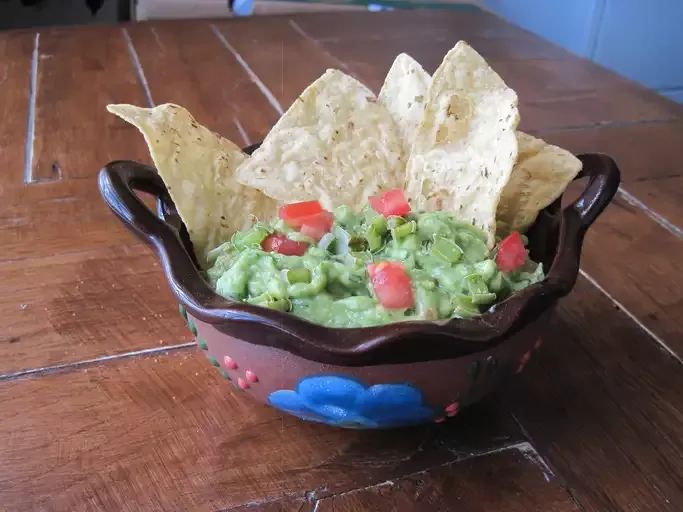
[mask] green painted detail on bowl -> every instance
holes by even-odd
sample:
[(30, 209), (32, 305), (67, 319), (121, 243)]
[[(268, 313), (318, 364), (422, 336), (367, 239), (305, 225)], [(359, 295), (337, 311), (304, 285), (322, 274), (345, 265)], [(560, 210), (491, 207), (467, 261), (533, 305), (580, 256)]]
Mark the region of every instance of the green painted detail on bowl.
[(479, 377), (480, 371), (480, 363), (477, 359), (470, 362), (467, 368), (467, 374), (470, 381), (470, 386), (474, 385), (477, 381)]
[(197, 334), (197, 330), (192, 318), (189, 318), (187, 319), (188, 327), (193, 336), (196, 336)]
[(201, 349), (206, 351), (207, 349), (208, 351), (208, 346), (206, 343), (202, 338), (198, 338), (198, 344)]
[(179, 304), (178, 307), (179, 312), (182, 318), (183, 317), (187, 322), (187, 312), (185, 308), (182, 304)]
[(497, 358), (492, 356), (486, 357), (486, 365), (485, 370), (488, 375), (492, 377), (498, 372), (499, 368), (499, 362)]
[(208, 356), (208, 358), (211, 364), (216, 367), (219, 368), (220, 366), (220, 364), (217, 359), (212, 356)]
[(226, 379), (230, 381), (232, 380), (228, 374), (228, 373), (223, 370), (220, 370), (220, 374)]

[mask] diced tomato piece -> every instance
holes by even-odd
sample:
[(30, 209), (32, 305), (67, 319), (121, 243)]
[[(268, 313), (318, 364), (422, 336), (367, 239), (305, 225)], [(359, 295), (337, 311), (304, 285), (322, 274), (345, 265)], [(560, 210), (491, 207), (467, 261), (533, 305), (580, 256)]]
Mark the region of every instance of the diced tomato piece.
[(500, 270), (504, 272), (512, 272), (524, 264), (526, 260), (527, 256), (526, 250), (518, 232), (514, 232), (501, 241), (496, 257), (496, 263)]
[(306, 202), (301, 202), (289, 204), (282, 206), (279, 211), (279, 217), (288, 225), (294, 229), (298, 230), (301, 226), (304, 220), (310, 217), (318, 215), (324, 211), (319, 201), (304, 201)]
[(381, 305), (387, 309), (403, 309), (413, 307), (415, 303), (410, 279), (402, 263), (396, 262), (383, 261), (378, 263), (368, 265), (368, 273), (376, 296)]
[(401, 216), (405, 215), (411, 211), (410, 206), (406, 199), (402, 189), (392, 189), (378, 196), (373, 196), (369, 197), (369, 201), (371, 208), (385, 217), (396, 216)]
[(288, 239), (286, 235), (275, 233), (266, 237), (263, 241), (261, 245), (264, 250), (268, 252), (276, 252), (284, 255), (293, 256), (303, 256), (306, 252), (309, 246), (303, 242), (299, 242)]
[(300, 227), (299, 232), (304, 235), (308, 236), (318, 241), (331, 230), (334, 223), (334, 216), (331, 212), (323, 211), (323, 212), (305, 219)]

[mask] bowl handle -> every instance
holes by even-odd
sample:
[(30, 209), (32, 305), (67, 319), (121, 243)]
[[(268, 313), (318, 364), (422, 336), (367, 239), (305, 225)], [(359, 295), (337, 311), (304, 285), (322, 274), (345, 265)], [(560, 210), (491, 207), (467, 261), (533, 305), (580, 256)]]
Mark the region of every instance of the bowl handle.
[[(177, 250), (183, 249), (196, 266), (196, 262), (193, 252), (184, 250), (191, 247), (191, 242), (173, 202), (163, 181), (154, 168), (134, 161), (112, 161), (99, 172), (98, 182), (100, 193), (105, 202), (130, 231), (159, 254), (163, 249), (164, 244), (175, 246)], [(150, 194), (156, 198), (157, 206), (157, 214), (151, 211), (137, 195), (136, 190)]]
[(588, 177), (589, 181), (581, 195), (571, 204), (562, 211), (562, 220), (557, 255), (548, 274), (548, 281), (554, 284), (559, 295), (566, 295), (571, 291), (577, 279), (580, 267), (580, 257), (583, 240), (586, 232), (615, 196), (620, 184), (620, 172), (614, 160), (607, 155), (594, 153), (578, 155), (583, 167), (576, 179)]

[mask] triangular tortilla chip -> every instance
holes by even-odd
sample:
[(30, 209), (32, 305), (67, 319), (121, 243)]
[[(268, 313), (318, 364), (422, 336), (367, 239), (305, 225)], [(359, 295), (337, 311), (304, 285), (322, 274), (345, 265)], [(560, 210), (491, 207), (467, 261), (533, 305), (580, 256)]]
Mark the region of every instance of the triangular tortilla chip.
[(402, 186), (404, 163), (402, 145), (391, 115), (368, 88), (353, 78), (337, 70), (329, 70), (308, 87), (281, 118), (266, 137), (261, 147), (237, 169), (237, 178), (242, 184), (260, 189), (267, 195), (280, 201), (294, 202), (318, 199), (325, 208), (330, 209), (340, 204), (358, 208), (366, 203), (368, 197), (383, 190)]
[(416, 60), (403, 52), (395, 60), (386, 77), (382, 88), (378, 96), (379, 101), (386, 107), (391, 114), (395, 122), (402, 141), (405, 155), (409, 158), (416, 132), (422, 120), (429, 86), (431, 81), (431, 77)]
[(490, 248), (495, 244), (496, 211), (502, 191), (508, 181), (517, 157), (517, 140), (515, 132), (519, 119), (516, 93), (506, 85), (481, 56), (461, 40), (446, 56), (433, 77), (422, 122), (417, 132), (407, 168), (406, 191), (415, 209), (422, 210), (443, 210), (450, 211), (487, 233)]
[(277, 203), (257, 190), (246, 187), (237, 182), (234, 176), (237, 166), (249, 158), (235, 144), (197, 123), (188, 111), (176, 105), (166, 104), (151, 108), (143, 108), (130, 105), (107, 105), (108, 110), (137, 127), (144, 136), (154, 163), (169, 192), (188, 231), (197, 257), (201, 265), (205, 265), (207, 252), (226, 240), (236, 231), (247, 229), (254, 223), (254, 216), (262, 219), (274, 217), (277, 211)]
[(497, 211), (497, 218), (503, 230), (524, 232), (535, 220), (539, 212), (551, 204), (560, 196), (582, 168), (582, 162), (569, 152), (559, 147), (548, 144), (543, 141), (522, 132), (518, 132), (519, 154), (517, 162), (514, 166), (510, 180), (504, 188)]

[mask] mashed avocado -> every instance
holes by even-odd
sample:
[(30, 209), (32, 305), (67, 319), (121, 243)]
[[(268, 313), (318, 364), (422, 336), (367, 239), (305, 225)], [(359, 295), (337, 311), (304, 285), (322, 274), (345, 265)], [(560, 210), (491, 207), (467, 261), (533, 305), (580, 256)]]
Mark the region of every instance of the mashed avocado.
[[(495, 250), (489, 255), (486, 234), (446, 212), (420, 213), (411, 212), (403, 216), (384, 217), (368, 207), (357, 213), (346, 207), (337, 207), (331, 229), (318, 241), (293, 230), (281, 219), (270, 222), (259, 222), (249, 231), (235, 233), (231, 240), (212, 250), (208, 256), (210, 268), (206, 272), (207, 279), (216, 292), (225, 297), (292, 313), (315, 323), (333, 327), (362, 327), (404, 321), (474, 317), (514, 292), (543, 279), (542, 265), (534, 263), (526, 257), (523, 265), (510, 272), (502, 272), (496, 263)], [(377, 299), (399, 293), (403, 281), (411, 298), (409, 307), (384, 307), (388, 301)], [(286, 255), (272, 249), (272, 237), (278, 237), (299, 247), (302, 255)], [(381, 262), (389, 262), (403, 273), (396, 279), (388, 274), (384, 277), (369, 272)]]

